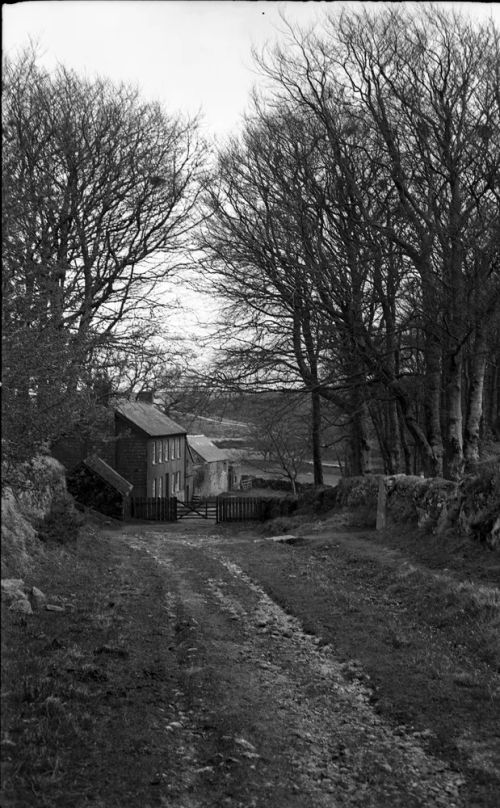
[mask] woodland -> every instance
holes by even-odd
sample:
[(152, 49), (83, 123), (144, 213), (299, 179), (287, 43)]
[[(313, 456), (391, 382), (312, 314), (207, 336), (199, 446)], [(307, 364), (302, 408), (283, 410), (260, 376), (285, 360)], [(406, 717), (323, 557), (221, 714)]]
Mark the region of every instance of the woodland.
[[(313, 459), (315, 483), (321, 484), (324, 452), (340, 446), (347, 475), (369, 474), (376, 456), (385, 474), (410, 473), (456, 480), (498, 451), (500, 434), (500, 33), (493, 23), (480, 25), (423, 3), (417, 13), (399, 4), (382, 10), (332, 13), (313, 31), (290, 27), (281, 43), (253, 56), (259, 77), (240, 131), (220, 147), (203, 141), (198, 120), (172, 115), (128, 86), (84, 78), (63, 67), (46, 73), (32, 49), (3, 65), (3, 431), (4, 481), (12, 485), (14, 469), (77, 426), (91, 436), (99, 431), (110, 396), (154, 388), (163, 397), (165, 409), (253, 420), (263, 433), (294, 435)], [(188, 269), (191, 284), (220, 302), (219, 321), (202, 356), (170, 332), (165, 292)]]

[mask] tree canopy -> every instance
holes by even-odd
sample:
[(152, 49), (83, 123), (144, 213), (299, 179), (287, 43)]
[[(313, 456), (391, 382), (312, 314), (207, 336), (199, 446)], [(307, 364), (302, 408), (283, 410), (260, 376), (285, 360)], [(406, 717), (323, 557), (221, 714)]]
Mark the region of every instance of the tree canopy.
[(352, 453), (356, 472), (369, 470), (368, 433), (376, 433), (388, 472), (424, 468), (427, 473), (458, 477), (465, 463), (478, 460), (484, 385), (488, 375), (488, 352), (500, 305), (499, 227), (500, 143), (499, 35), (493, 24), (477, 26), (430, 6), (422, 6), (417, 16), (402, 7), (330, 15), (320, 32), (289, 31), (288, 41), (256, 58), (267, 84), (265, 94), (256, 95), (241, 138), (235, 140), (219, 155), (219, 185), (210, 189), (207, 202), (211, 215), (200, 243), (205, 252), (205, 267), (219, 293), (229, 302), (227, 324), (235, 335), (227, 355), (242, 377), (246, 368), (262, 385), (262, 376), (289, 384), (292, 374), (310, 394), (334, 401), (352, 427)]
[(79, 417), (78, 399), (114, 349), (118, 365), (125, 351), (133, 354), (146, 325), (150, 334), (153, 321), (162, 322), (158, 293), (181, 259), (199, 215), (198, 198), (205, 178), (196, 121), (169, 116), (157, 103), (144, 103), (135, 89), (100, 79), (89, 80), (61, 67), (51, 74), (41, 68), (34, 53), (28, 52), (4, 65), (3, 108), (3, 224), (4, 408), (6, 415), (5, 447), (18, 459), (41, 443), (55, 438), (62, 427)]

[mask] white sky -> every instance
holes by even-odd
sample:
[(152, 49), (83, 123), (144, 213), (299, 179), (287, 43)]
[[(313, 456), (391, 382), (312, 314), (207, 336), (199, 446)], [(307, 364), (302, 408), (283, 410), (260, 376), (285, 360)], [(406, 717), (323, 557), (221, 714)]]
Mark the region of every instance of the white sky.
[[(138, 85), (146, 99), (159, 101), (170, 112), (203, 113), (205, 134), (220, 139), (236, 129), (247, 105), (250, 91), (258, 77), (253, 68), (251, 52), (252, 44), (259, 49), (278, 38), (283, 26), (280, 13), (289, 21), (308, 27), (329, 11), (344, 6), (361, 7), (362, 2), (282, 2), (275, 0), (42, 0), (38, 2), (21, 2), (2, 6), (4, 54), (12, 55), (29, 44), (30, 38), (37, 42), (40, 60), (49, 70), (59, 62), (89, 76), (96, 74)], [(182, 315), (172, 313), (172, 327), (200, 333), (197, 322), (214, 317), (214, 301), (183, 289), (182, 300), (191, 308)], [(435, 4), (455, 8), (478, 18), (486, 18), (493, 15), (500, 26), (500, 3), (470, 3), (451, 2)], [(367, 7), (382, 8), (380, 3), (364, 3)]]
[[(257, 77), (252, 67), (251, 46), (260, 47), (276, 38), (283, 27), (280, 12), (289, 20), (307, 26), (323, 16), (326, 11), (343, 6), (362, 6), (359, 2), (285, 2), (267, 0), (105, 0), (43, 0), (2, 5), (4, 53), (11, 54), (27, 45), (30, 37), (38, 42), (42, 62), (49, 68), (60, 62), (90, 76), (96, 73), (138, 85), (147, 99), (160, 101), (171, 112), (180, 110), (193, 114), (203, 109), (207, 134), (223, 135), (235, 128), (247, 104), (249, 92)], [(495, 16), (500, 24), (500, 3), (450, 3), (436, 4), (461, 9), (477, 17)], [(379, 3), (364, 4), (381, 8)]]

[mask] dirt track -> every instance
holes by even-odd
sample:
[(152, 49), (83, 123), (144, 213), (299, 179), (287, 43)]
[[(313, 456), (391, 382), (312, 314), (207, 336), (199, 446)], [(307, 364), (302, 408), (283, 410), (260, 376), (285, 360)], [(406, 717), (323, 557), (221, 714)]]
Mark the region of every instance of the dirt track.
[[(292, 598), (297, 574), (311, 576), (310, 601), (321, 588), (321, 570), (312, 571), (312, 555), (292, 556), (289, 549), (246, 535), (217, 534), (215, 526), (199, 523), (186, 527), (181, 523), (175, 526), (113, 528), (86, 537), (68, 581), (67, 610), (62, 614), (40, 613), (28, 627), (31, 655), (50, 659), (50, 677), (57, 681), (62, 703), (71, 706), (70, 698), (86, 702), (77, 741), (65, 741), (55, 774), (35, 786), (7, 778), (4, 808), (31, 806), (57, 808), (161, 806), (168, 808), (317, 808), (341, 806), (401, 807), (494, 805), (487, 797), (471, 802), (467, 795), (466, 772), (434, 753), (431, 730), (411, 728), (390, 720), (374, 707), (371, 678), (356, 660), (341, 661), (336, 649), (313, 634), (306, 634), (296, 618), (286, 613), (237, 562), (238, 553), (248, 553), (258, 565), (260, 556), (271, 553), (270, 576), (277, 558), (290, 565), (285, 575)], [(27, 725), (48, 710), (43, 694), (21, 708), (22, 721)], [(14, 746), (7, 764), (8, 773), (17, 766)]]
[(169, 583), (169, 618), (175, 620), (176, 648), (183, 675), (179, 699), (185, 710), (168, 718), (167, 729), (173, 723), (193, 779), (171, 804), (197, 806), (332, 806), (336, 805), (397, 806), (460, 806), (457, 788), (462, 778), (424, 752), (420, 739), (395, 732), (374, 714), (361, 680), (347, 681), (344, 668), (335, 658), (334, 649), (318, 648), (317, 639), (303, 633), (297, 621), (283, 612), (238, 566), (228, 559), (224, 543), (214, 537), (168, 537), (151, 533), (131, 542), (134, 548), (147, 550), (161, 566)]

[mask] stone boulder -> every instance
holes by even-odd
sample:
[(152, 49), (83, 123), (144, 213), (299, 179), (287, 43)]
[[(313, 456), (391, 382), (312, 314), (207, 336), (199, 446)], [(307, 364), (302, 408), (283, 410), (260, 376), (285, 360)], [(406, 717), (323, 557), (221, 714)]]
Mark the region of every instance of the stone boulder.
[(9, 611), (27, 615), (34, 614), (30, 603), (28, 599), (24, 597), (14, 601), (9, 607)]
[(1, 579), (1, 594), (2, 600), (6, 600), (7, 602), (11, 602), (17, 599), (26, 597), (25, 581), (21, 579)]

